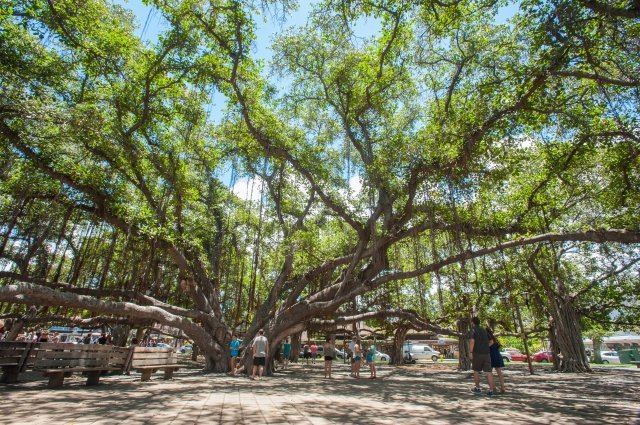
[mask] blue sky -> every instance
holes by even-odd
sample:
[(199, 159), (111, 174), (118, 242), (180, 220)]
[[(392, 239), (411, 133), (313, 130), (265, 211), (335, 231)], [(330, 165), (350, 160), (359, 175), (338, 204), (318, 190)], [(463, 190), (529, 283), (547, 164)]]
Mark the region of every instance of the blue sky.
[[(274, 37), (278, 33), (287, 28), (294, 26), (304, 26), (311, 9), (313, 2), (300, 0), (298, 9), (289, 15), (284, 25), (280, 23), (275, 22), (266, 15), (264, 19), (257, 19), (257, 26), (256, 57), (262, 59), (268, 59), (272, 56), (270, 47)], [(141, 0), (113, 0), (113, 4), (119, 4), (128, 9), (132, 10), (137, 18), (138, 29), (136, 33), (144, 41), (148, 41), (153, 42), (162, 31), (168, 27), (160, 13), (152, 7), (144, 4)], [(369, 36), (374, 34), (379, 27), (375, 22), (367, 21), (363, 21), (359, 28), (363, 36)]]
[[(258, 21), (258, 32), (257, 51), (258, 57), (264, 58), (270, 56), (268, 52), (273, 36), (283, 29), (292, 26), (301, 26), (305, 24), (313, 3), (313, 1), (300, 0), (298, 10), (289, 15), (286, 22), (283, 27), (269, 19)], [(144, 40), (153, 41), (162, 30), (166, 28), (166, 24), (159, 13), (153, 7), (143, 4), (142, 0), (113, 0), (113, 4), (119, 4), (133, 11), (137, 17), (138, 29), (137, 33)], [(497, 22), (506, 22), (516, 12), (518, 0), (514, 0), (513, 4), (501, 8), (497, 18)], [(375, 22), (363, 22), (360, 28), (365, 36), (373, 34), (376, 30), (378, 26)]]

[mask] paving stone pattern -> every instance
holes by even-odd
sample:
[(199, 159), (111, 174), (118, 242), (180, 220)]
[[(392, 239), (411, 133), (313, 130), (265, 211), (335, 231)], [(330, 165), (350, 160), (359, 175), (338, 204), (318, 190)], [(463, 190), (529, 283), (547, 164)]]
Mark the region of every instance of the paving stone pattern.
[(204, 374), (198, 370), (184, 370), (177, 373), (172, 381), (163, 381), (159, 372), (148, 382), (140, 382), (138, 374), (102, 377), (98, 387), (85, 387), (82, 377), (67, 378), (62, 389), (48, 390), (45, 381), (34, 375), (15, 385), (0, 385), (0, 425), (37, 424), (55, 425), (100, 424), (400, 424), (640, 424), (640, 370), (605, 369), (588, 375), (547, 373), (529, 376), (521, 369), (507, 369), (508, 393), (490, 398), (485, 395), (475, 396), (471, 393), (472, 381), (469, 373), (455, 371), (451, 365), (419, 365), (415, 367), (380, 367), (379, 379), (366, 379), (368, 372), (360, 379), (349, 378), (347, 366), (338, 362), (333, 380), (322, 379), (322, 365), (307, 366), (295, 365), (290, 369), (258, 381), (218, 374)]

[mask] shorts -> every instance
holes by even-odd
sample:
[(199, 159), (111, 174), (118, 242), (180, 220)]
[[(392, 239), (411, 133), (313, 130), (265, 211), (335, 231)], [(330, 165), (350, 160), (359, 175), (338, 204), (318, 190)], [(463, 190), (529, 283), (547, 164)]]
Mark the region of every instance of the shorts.
[(254, 357), (253, 360), (253, 365), (256, 366), (265, 366), (266, 364), (266, 358), (264, 357)]
[(360, 362), (361, 358), (360, 356), (355, 356), (353, 359), (354, 363)]
[(332, 361), (333, 359), (333, 357), (329, 356), (324, 356), (324, 360), (327, 361)]
[(367, 355), (366, 360), (367, 363), (372, 363), (374, 361), (373, 356)]
[(489, 354), (478, 354), (474, 353), (472, 360), (472, 367), (473, 371), (477, 372), (481, 372), (481, 371), (489, 373), (492, 371), (491, 359)]
[(312, 358), (311, 357), (311, 353), (309, 352), (305, 352), (303, 357), (306, 359)]

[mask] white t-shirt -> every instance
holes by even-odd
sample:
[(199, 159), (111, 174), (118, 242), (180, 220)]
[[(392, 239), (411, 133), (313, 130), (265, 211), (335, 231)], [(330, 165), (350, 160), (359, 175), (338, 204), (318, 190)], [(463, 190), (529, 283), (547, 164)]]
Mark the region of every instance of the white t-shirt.
[(268, 342), (266, 337), (264, 336), (258, 336), (254, 339), (253, 346), (255, 348), (254, 355), (256, 357), (266, 357), (267, 344)]

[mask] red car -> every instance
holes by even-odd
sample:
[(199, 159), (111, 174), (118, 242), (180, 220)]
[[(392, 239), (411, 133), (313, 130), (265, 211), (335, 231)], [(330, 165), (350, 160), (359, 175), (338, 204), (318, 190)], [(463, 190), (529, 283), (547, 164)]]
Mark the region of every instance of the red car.
[(532, 361), (539, 362), (549, 362), (553, 361), (553, 353), (549, 351), (541, 351), (537, 353), (536, 353), (531, 356)]
[(521, 353), (518, 349), (512, 348), (508, 348), (504, 350), (509, 353), (512, 361), (520, 361), (524, 362), (528, 359), (526, 355)]

